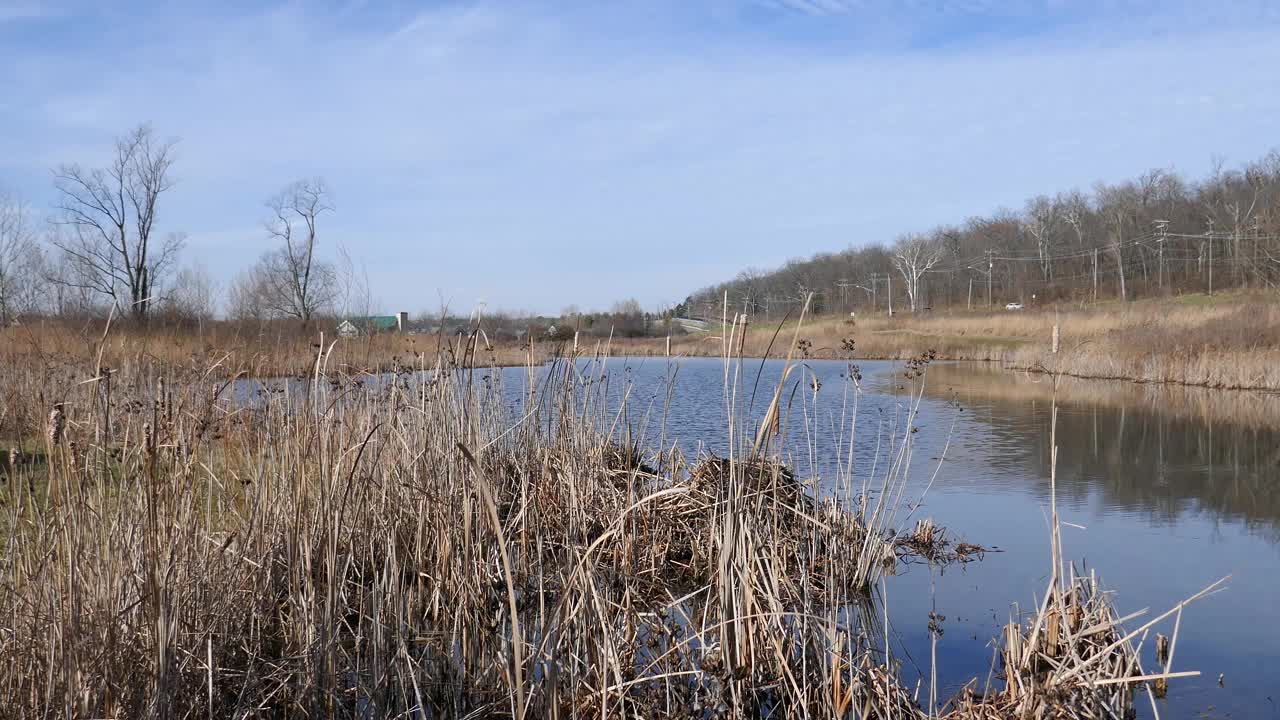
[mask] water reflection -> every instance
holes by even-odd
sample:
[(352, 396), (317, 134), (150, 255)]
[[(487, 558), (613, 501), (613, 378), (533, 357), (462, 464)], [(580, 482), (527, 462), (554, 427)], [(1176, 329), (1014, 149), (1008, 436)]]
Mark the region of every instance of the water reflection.
[[(1100, 496), (1105, 511), (1146, 515), (1152, 523), (1172, 524), (1188, 513), (1205, 514), (1217, 520), (1245, 523), (1251, 530), (1266, 534), (1273, 542), (1280, 541), (1280, 483), (1275, 482), (1280, 468), (1280, 398), (1274, 395), (1061, 378), (1057, 387), (1059, 414), (1057, 427), (1059, 499), (1079, 504)], [(989, 427), (1003, 449), (1001, 467), (1011, 460), (1033, 471), (1019, 480), (1046, 484), (1050, 469), (1047, 437), (1054, 386), (1051, 379), (971, 365), (939, 365), (931, 370), (926, 387), (927, 396), (958, 402)]]

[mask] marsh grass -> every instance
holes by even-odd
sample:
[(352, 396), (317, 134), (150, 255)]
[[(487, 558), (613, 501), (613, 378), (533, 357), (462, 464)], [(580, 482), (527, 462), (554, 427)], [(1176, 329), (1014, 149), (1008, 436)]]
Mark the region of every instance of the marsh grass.
[[(1129, 303), (1103, 303), (1086, 307), (1066, 305), (1022, 311), (952, 311), (911, 315), (860, 315), (855, 319), (829, 317), (805, 325), (804, 335), (813, 358), (910, 359), (932, 349), (940, 359), (998, 362), (1008, 367), (1052, 375), (1181, 384), (1222, 389), (1280, 390), (1280, 306), (1273, 292), (1252, 292), (1172, 297)], [(692, 356), (718, 354), (719, 332), (671, 339), (670, 352)], [(781, 355), (770, 347), (773, 327), (753, 327), (740, 345), (748, 356)], [(618, 343), (617, 352), (658, 355), (667, 352), (665, 345), (652, 340), (629, 340)], [(1053, 326), (1060, 327), (1062, 342), (1060, 353), (1052, 353)]]
[[(732, 327), (723, 342), (727, 457), (691, 457), (635, 434), (610, 390), (605, 358), (566, 358), (529, 370), (514, 409), (495, 373), (471, 369), (466, 351), (438, 352), (387, 374), (354, 373), (330, 344), (318, 349), (294, 390), (263, 392), (250, 403), (235, 392), (241, 378), (266, 376), (278, 365), (258, 354), (221, 353), (171, 364), (125, 351), (109, 366), (103, 344), (44, 365), (5, 356), (6, 423), (27, 445), (43, 442), (45, 464), (17, 465), (0, 496), (5, 564), (0, 584), (0, 705), (23, 717), (827, 717), (924, 718), (941, 712), (898, 679), (885, 628), (887, 574), (941, 546), (941, 532), (910, 517), (909, 479), (937, 469), (912, 468), (912, 430), (922, 393), (913, 393), (864, 474), (852, 470), (858, 382), (850, 375), (847, 455), (821, 495), (782, 462), (788, 410), (809, 385), (795, 357), (798, 333), (793, 333), (782, 383), (757, 393), (742, 354), (742, 328)], [(1015, 670), (1004, 693), (968, 691), (945, 711), (953, 717), (989, 717), (1012, 707), (1074, 708), (1102, 680), (1116, 685), (1105, 707), (1122, 712), (1141, 667), (1098, 657), (1137, 652), (1123, 639), (1088, 650), (1044, 681), (1038, 653), (1008, 657)], [(1091, 619), (1115, 623), (1105, 595), (1052, 591), (1032, 626), (1083, 601)], [(62, 431), (43, 434), (40, 423), (56, 403), (64, 413)], [(762, 423), (749, 422), (756, 401), (768, 406)], [(894, 538), (914, 527), (915, 546)], [(1038, 629), (1023, 644), (1036, 649)]]
[(1253, 391), (1228, 391), (1176, 384), (1137, 383), (1129, 381), (1109, 381), (1061, 376), (1055, 384), (1053, 377), (1041, 373), (1012, 371), (990, 364), (939, 365), (930, 369), (930, 382), (925, 392), (934, 399), (997, 402), (1018, 404), (1043, 403), (1047, 406), (1057, 393), (1058, 400), (1079, 407), (1123, 409), (1162, 415), (1167, 418), (1207, 425), (1232, 427), (1237, 430), (1256, 429), (1280, 430), (1280, 405), (1273, 392)]
[[(107, 321), (78, 326), (50, 321), (0, 328), (0, 358), (44, 366), (72, 363), (94, 354), (105, 367), (144, 373), (151, 366), (202, 370), (212, 365), (251, 368), (262, 377), (308, 377), (314, 372), (317, 353), (323, 341), (331, 373), (359, 374), (393, 372), (400, 368), (434, 364), (437, 354), (459, 367), (521, 366), (531, 361), (529, 343), (490, 342), (487, 336), (387, 333), (351, 338), (337, 338), (331, 330), (303, 333), (293, 326), (266, 326), (256, 329), (218, 322), (203, 328), (140, 328)], [(552, 343), (538, 343), (532, 350), (535, 363), (545, 361), (556, 348)]]

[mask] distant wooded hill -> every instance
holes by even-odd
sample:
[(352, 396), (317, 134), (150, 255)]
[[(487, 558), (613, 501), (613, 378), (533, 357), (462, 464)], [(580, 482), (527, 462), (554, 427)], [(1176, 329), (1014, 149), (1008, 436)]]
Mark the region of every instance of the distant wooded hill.
[(1117, 185), (1098, 184), (1090, 193), (1075, 190), (1031, 198), (1020, 211), (1003, 210), (925, 232), (904, 234), (891, 243), (879, 243), (793, 260), (773, 271), (748, 268), (733, 279), (692, 293), (677, 309), (678, 316), (718, 317), (727, 292), (730, 311), (775, 318), (800, 307), (805, 297), (813, 294), (811, 312), (828, 313), (895, 309), (915, 312), (942, 307), (1003, 307), (1008, 303), (1079, 302), (1242, 287), (1275, 287), (1280, 280), (1280, 152), (1273, 151), (1260, 160), (1233, 171), (1218, 165), (1207, 178), (1191, 182), (1171, 170), (1153, 170)]

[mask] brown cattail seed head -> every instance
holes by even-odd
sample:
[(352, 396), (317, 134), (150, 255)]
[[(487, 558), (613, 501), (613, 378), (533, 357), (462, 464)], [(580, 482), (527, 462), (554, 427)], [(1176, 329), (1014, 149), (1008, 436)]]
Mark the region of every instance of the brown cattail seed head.
[(56, 403), (51, 411), (48, 424), (48, 435), (50, 443), (55, 446), (59, 445), (63, 437), (65, 429), (65, 416), (62, 403)]

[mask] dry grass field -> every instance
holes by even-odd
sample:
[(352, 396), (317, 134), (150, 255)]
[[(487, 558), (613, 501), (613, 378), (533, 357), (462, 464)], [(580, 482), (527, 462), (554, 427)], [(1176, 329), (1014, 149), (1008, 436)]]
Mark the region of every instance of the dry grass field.
[[(101, 323), (85, 328), (51, 322), (0, 328), (0, 356), (19, 363), (24, 358), (44, 364), (93, 353), (103, 365), (113, 368), (231, 366), (257, 377), (283, 377), (313, 374), (321, 347), (333, 369), (349, 373), (393, 372), (399, 368), (416, 366), (425, 360), (433, 363), (438, 353), (460, 366), (519, 366), (530, 362), (530, 349), (527, 344), (491, 343), (481, 334), (470, 336), (405, 335), (389, 333), (365, 337), (339, 338), (331, 332), (301, 333), (295, 328), (246, 332), (227, 324), (214, 324), (206, 330), (141, 330), (118, 324), (105, 332)], [(544, 361), (552, 345), (534, 347), (534, 362)]]
[[(1280, 300), (1271, 293), (1237, 293), (1212, 296), (1192, 295), (1134, 302), (1008, 311), (938, 313), (805, 321), (800, 333), (810, 356), (822, 358), (909, 359), (931, 350), (941, 359), (995, 361), (1012, 368), (1081, 377), (1176, 383), (1217, 388), (1280, 390)], [(794, 322), (779, 326), (752, 326), (741, 339), (742, 354), (785, 356), (785, 342), (794, 331)], [(670, 350), (674, 355), (721, 355), (720, 332), (672, 338)], [(668, 349), (662, 340), (616, 341), (611, 348), (615, 353), (664, 354)], [(1059, 353), (1051, 351), (1055, 324), (1061, 333)]]

